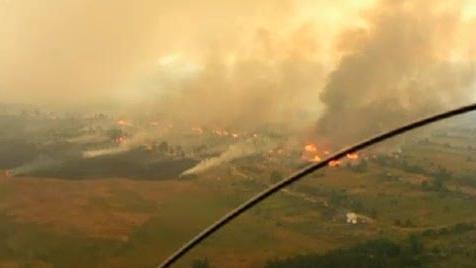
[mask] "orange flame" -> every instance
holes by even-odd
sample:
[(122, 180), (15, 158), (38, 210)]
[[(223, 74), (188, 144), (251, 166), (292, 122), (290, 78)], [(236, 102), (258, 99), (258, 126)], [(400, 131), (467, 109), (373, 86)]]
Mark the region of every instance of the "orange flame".
[(316, 154), (313, 158), (309, 159), (310, 162), (317, 163), (321, 161), (321, 158), (317, 155)]
[(319, 155), (318, 154), (318, 150), (316, 145), (314, 144), (306, 144), (304, 147), (304, 151), (302, 157), (305, 161), (316, 163), (321, 161), (321, 159)]
[(336, 167), (340, 166), (341, 162), (340, 160), (334, 160), (330, 161), (328, 165), (331, 167)]
[(200, 127), (192, 127), (192, 131), (198, 134), (203, 134), (204, 132), (204, 130)]
[(347, 153), (347, 158), (351, 160), (355, 160), (359, 159), (359, 155), (356, 153), (349, 153), (348, 155)]
[(317, 146), (314, 144), (307, 144), (306, 146), (305, 144), (304, 150), (307, 152), (316, 153), (317, 151)]
[(116, 122), (116, 123), (121, 126), (130, 126), (133, 125), (129, 122), (125, 120), (121, 119)]
[(218, 129), (214, 131), (215, 134), (219, 136), (229, 136), (230, 133), (228, 131), (220, 129)]
[(127, 138), (123, 136), (119, 137), (114, 140), (117, 144), (122, 144), (126, 142), (127, 142)]

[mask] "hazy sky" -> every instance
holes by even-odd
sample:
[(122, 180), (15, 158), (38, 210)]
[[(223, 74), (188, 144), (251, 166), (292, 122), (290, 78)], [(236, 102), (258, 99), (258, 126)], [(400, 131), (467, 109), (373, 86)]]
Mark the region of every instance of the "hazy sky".
[[(294, 101), (319, 99), (319, 93), (329, 79), (327, 75), (336, 68), (343, 56), (356, 50), (363, 36), (359, 32), (371, 31), (379, 22), (377, 9), (393, 1), (361, 0), (328, 0), (324, 1), (306, 0), (205, 0), (201, 1), (183, 0), (170, 1), (150, 0), (0, 0), (0, 101), (25, 101), (68, 106), (81, 103), (104, 103), (109, 101), (140, 102), (177, 88), (197, 89), (194, 98), (202, 97), (203, 83), (213, 84), (210, 95), (239, 81), (241, 86), (248, 89), (237, 95), (241, 102), (249, 102), (249, 95), (260, 94), (250, 102), (258, 102), (263, 94), (278, 87), (276, 93), (282, 96), (274, 107), (283, 107), (279, 101), (287, 99), (295, 90), (300, 96)], [(456, 41), (440, 56), (455, 61), (473, 61), (476, 50), (469, 45), (476, 41), (470, 26), (476, 9), (475, 1), (431, 1), (415, 0), (421, 7), (430, 6), (434, 9), (453, 10), (457, 15), (458, 25), (454, 26), (454, 18), (439, 21), (427, 27), (445, 28), (447, 24), (458, 31)], [(228, 72), (221, 73), (226, 81), (220, 81), (201, 75), (192, 82), (201, 82), (200, 86), (176, 83), (177, 79), (203, 72), (214, 77), (218, 74), (214, 67), (221, 70), (232, 68), (231, 80)], [(295, 88), (291, 85), (300, 81), (313, 83), (308, 89)], [(423, 8), (415, 7), (413, 12), (425, 12)], [(402, 5), (415, 5), (410, 1), (401, 1)], [(246, 84), (242, 80), (253, 81), (253, 85)], [(434, 42), (442, 42), (436, 34)], [(266, 83), (262, 83), (261, 77), (266, 77)], [(268, 82), (271, 78), (278, 82)]]
[(11, 1), (1, 0), (0, 5), (0, 88), (3, 100), (16, 100), (66, 102), (109, 96), (129, 82), (153, 71), (157, 62), (169, 55), (179, 54), (189, 61), (198, 62), (202, 61), (215, 51), (230, 55), (236, 50), (248, 49), (254, 45), (257, 31), (261, 29), (278, 34), (285, 34), (304, 23), (316, 23), (315, 35), (321, 38), (321, 46), (330, 45), (332, 36), (343, 26), (353, 22), (358, 16), (357, 12), (372, 1), (334, 1), (248, 0), (232, 1), (208, 0), (202, 1), (180, 0), (174, 1), (140, 0), (46, 0), (42, 1), (32, 0)]

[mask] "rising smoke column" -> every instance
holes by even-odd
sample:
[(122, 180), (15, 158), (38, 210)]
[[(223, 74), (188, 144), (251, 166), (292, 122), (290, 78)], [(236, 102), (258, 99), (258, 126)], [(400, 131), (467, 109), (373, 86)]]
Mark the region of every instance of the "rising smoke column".
[(132, 136), (128, 138), (124, 137), (124, 141), (119, 144), (115, 146), (104, 148), (91, 150), (87, 150), (82, 152), (82, 158), (93, 158), (111, 155), (115, 155), (125, 153), (132, 150), (144, 145), (152, 143), (153, 141), (157, 139), (158, 135), (157, 133), (146, 131), (139, 131)]
[(455, 5), (455, 1), (444, 1), (408, 0), (398, 1), (384, 0), (367, 15), (368, 28), (349, 31), (343, 34), (339, 47), (343, 56), (336, 68), (329, 76), (325, 87), (320, 97), (327, 108), (318, 123), (318, 135), (327, 137), (335, 143), (354, 141), (417, 117), (468, 101), (476, 73), (471, 60), (465, 53), (475, 48), (474, 43), (466, 42), (462, 37), (467, 26), (460, 15), (461, 6)]
[(180, 176), (183, 176), (197, 174), (204, 172), (217, 166), (231, 161), (237, 159), (260, 153), (266, 151), (271, 150), (276, 144), (271, 140), (267, 138), (251, 138), (247, 140), (236, 144), (231, 145), (226, 151), (222, 152), (219, 156), (206, 159), (202, 161), (195, 166), (183, 172)]
[(17, 176), (26, 175), (30, 174), (34, 172), (40, 171), (61, 165), (62, 162), (58, 160), (50, 158), (51, 157), (45, 156), (39, 156), (30, 162), (14, 168), (9, 170), (8, 171), (8, 175), (11, 176)]

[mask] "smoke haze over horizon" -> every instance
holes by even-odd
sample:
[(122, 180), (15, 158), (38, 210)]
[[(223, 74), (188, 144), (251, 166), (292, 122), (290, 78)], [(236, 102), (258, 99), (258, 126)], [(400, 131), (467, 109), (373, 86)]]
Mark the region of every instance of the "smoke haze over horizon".
[[(412, 118), (462, 103), (475, 97), (475, 80), (476, 40), (472, 34), (475, 24), (476, 7), (471, 1), (445, 0), (431, 1), (427, 0), (405, 1), (376, 0), (356, 1), (265, 0), (257, 1), (225, 1), (208, 0), (197, 3), (185, 0), (171, 2), (144, 0), (135, 1), (51, 0), (42, 2), (28, 0), (24, 1), (0, 1), (0, 91), (3, 102), (26, 102), (70, 109), (77, 107), (97, 108), (114, 107), (123, 113), (155, 113), (169, 120), (196, 125), (234, 126), (243, 129), (255, 129), (267, 124), (285, 125), (293, 129), (309, 129), (317, 126), (317, 136), (324, 136), (347, 142)], [(346, 132), (336, 125), (336, 121), (350, 129)], [(356, 125), (363, 121), (367, 122), (364, 129)]]

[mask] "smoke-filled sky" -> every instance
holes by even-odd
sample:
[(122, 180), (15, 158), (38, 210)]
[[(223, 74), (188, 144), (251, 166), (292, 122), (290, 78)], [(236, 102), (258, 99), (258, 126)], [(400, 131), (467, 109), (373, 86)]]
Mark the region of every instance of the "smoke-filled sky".
[[(59, 107), (115, 105), (122, 108), (137, 111), (137, 107), (175, 119), (196, 124), (236, 125), (255, 127), (265, 123), (285, 123), (320, 119), (318, 130), (333, 136), (335, 118), (340, 118), (344, 124), (367, 120), (373, 124), (372, 130), (385, 126), (400, 114), (420, 114), (456, 104), (474, 96), (474, 61), (476, 57), (475, 17), (476, 3), (471, 0), (250, 0), (205, 0), (201, 1), (113, 0), (0, 0), (0, 101), (39, 103)], [(357, 129), (355, 134), (366, 135), (368, 131)]]
[[(365, 4), (348, 4), (356, 1), (344, 1), (330, 5), (331, 1), (315, 4), (311, 1), (268, 0), (252, 1), (248, 0), (232, 1), (204, 0), (199, 2), (187, 0), (169, 1), (141, 0), (134, 1), (122, 0), (47, 0), (43, 1), (31, 0), (14, 1), (2, 0), (0, 4), (0, 87), (6, 99), (49, 101), (54, 103), (84, 99), (92, 99), (113, 95), (128, 82), (152, 71), (161, 58), (180, 53), (187, 61), (202, 64), (214, 53), (219, 53), (221, 58), (238, 50), (251, 49), (258, 46), (260, 31), (278, 35), (294, 30), (302, 24), (322, 21), (323, 25), (312, 25), (323, 31), (316, 30), (312, 39), (330, 34), (332, 28), (340, 28), (348, 16), (351, 21), (356, 17), (355, 11)], [(330, 39), (319, 41), (327, 44)]]

